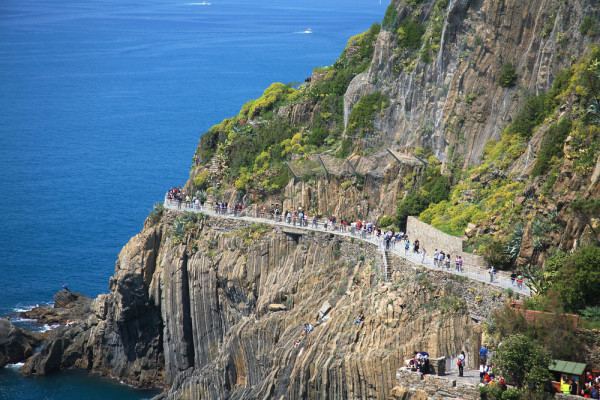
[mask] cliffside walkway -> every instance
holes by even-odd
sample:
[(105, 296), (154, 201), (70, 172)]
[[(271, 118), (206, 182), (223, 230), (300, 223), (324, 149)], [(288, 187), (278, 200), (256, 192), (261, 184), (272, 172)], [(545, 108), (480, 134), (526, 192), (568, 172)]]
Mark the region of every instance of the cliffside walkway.
[[(316, 231), (353, 238), (376, 245), (382, 251), (385, 265), (385, 269), (390, 268), (383, 242), (380, 238), (369, 233), (353, 232), (350, 227), (342, 228), (338, 222), (333, 230), (328, 221), (317, 221), (316, 228), (311, 220), (306, 227), (299, 222), (287, 223), (281, 215), (276, 219), (271, 218), (270, 214), (259, 214), (255, 216), (249, 216), (247, 211), (237, 213), (217, 212), (213, 205), (206, 203), (202, 208), (196, 208), (183, 202), (179, 204), (166, 198), (164, 205), (166, 209), (175, 211), (200, 213), (220, 218), (237, 219), (255, 223), (260, 223), (282, 227), (291, 227), (308, 231)], [(505, 289), (512, 289), (515, 293), (530, 296), (530, 288), (524, 283), (519, 287), (511, 282), (508, 276), (496, 273), (491, 282), (489, 271), (479, 267), (464, 265), (461, 271), (456, 270), (453, 264), (449, 269), (437, 267), (433, 263), (432, 254), (428, 254), (424, 257), (410, 250), (405, 252), (400, 241), (395, 248), (389, 248), (387, 252), (429, 269), (461, 276)], [(391, 271), (386, 270), (382, 271), (388, 281), (391, 276)]]

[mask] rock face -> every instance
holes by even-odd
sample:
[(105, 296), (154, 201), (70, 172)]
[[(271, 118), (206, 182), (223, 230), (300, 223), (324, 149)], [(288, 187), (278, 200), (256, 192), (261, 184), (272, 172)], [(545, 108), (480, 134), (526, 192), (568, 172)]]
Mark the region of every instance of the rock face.
[(43, 340), (43, 335), (39, 333), (30, 332), (24, 329), (16, 327), (8, 320), (2, 319), (0, 322), (0, 368), (1, 368), (8, 364), (20, 362), (31, 355), (35, 347), (41, 344)]
[[(414, 351), (427, 350), (432, 357), (453, 357), (464, 350), (472, 361), (480, 345), (480, 321), (507, 301), (497, 289), (435, 271), (424, 270), (391, 256), (392, 283), (382, 283), (382, 258), (376, 246), (321, 233), (304, 234), (235, 221), (205, 217), (198, 222), (167, 211), (156, 226), (147, 221), (144, 231), (130, 240), (120, 253), (110, 285), (110, 293), (98, 297), (89, 306), (91, 313), (71, 324), (54, 330), (44, 348), (22, 367), (25, 374), (45, 374), (73, 367), (86, 368), (140, 387), (164, 386), (163, 399), (320, 398), (384, 398), (422, 399), (433, 395), (425, 386), (414, 390), (397, 388), (396, 371)], [(354, 79), (345, 95), (345, 116), (362, 96), (379, 90), (390, 98), (392, 104), (375, 117), (375, 131), (386, 147), (431, 147), (438, 159), (476, 162), (489, 138), (497, 138), (522, 99), (549, 88), (555, 73), (574, 56), (580, 56), (591, 39), (582, 37), (575, 22), (598, 5), (590, 0), (530, 0), (522, 3), (504, 0), (450, 0), (444, 9), (440, 48), (431, 62), (418, 61), (398, 73), (397, 33), (382, 31), (377, 39), (372, 68)], [(301, 207), (325, 214), (372, 220), (395, 212), (398, 196), (424, 166), (392, 160), (386, 150), (348, 161), (357, 172), (331, 172), (327, 181), (290, 182), (285, 190), (284, 210)], [(400, 0), (392, 1), (399, 15), (426, 22), (432, 17), (437, 0), (422, 1), (416, 10)], [(288, 111), (282, 109), (278, 113), (300, 123), (313, 121), (316, 110), (303, 103)], [(503, 64), (514, 62), (518, 75), (516, 87), (502, 88), (495, 84)], [(68, 306), (78, 301), (63, 292), (56, 302)], [(315, 330), (303, 336), (303, 326), (310, 321)], [(359, 313), (365, 313), (365, 322), (351, 324)], [(174, 232), (175, 217), (185, 232)], [(353, 173), (359, 176), (348, 186)]]
[(414, 372), (399, 370), (396, 375), (397, 385), (391, 391), (388, 400), (424, 400), (434, 398), (443, 400), (447, 399), (478, 400), (481, 398), (477, 385), (455, 381), (431, 375), (424, 375), (418, 372)]
[[(398, 74), (397, 65), (403, 61), (397, 51), (397, 34), (383, 30), (377, 40), (371, 68), (366, 72), (355, 77), (345, 95), (345, 110), (348, 115), (355, 103), (366, 94), (378, 91), (390, 97), (391, 105), (375, 121), (375, 129), (390, 146), (394, 145), (432, 148), (439, 160), (448, 160), (460, 155), (465, 164), (478, 162), (487, 141), (492, 138), (498, 139), (503, 129), (513, 116), (517, 107), (527, 96), (547, 92), (551, 87), (555, 75), (570, 63), (571, 56), (579, 57), (594, 39), (581, 34), (578, 21), (598, 10), (598, 3), (587, 0), (570, 1), (546, 0), (532, 0), (516, 2), (507, 0), (449, 0), (444, 11), (441, 38), (438, 52), (428, 63), (416, 56), (412, 71), (406, 67)], [(432, 22), (436, 16), (435, 7), (438, 1), (430, 0), (415, 8), (400, 0), (391, 1), (400, 17), (415, 18), (424, 23)], [(503, 88), (496, 83), (503, 66), (508, 63), (514, 63), (517, 73), (517, 82), (513, 87)]]
[[(188, 226), (188, 233), (179, 239), (168, 233), (175, 214), (167, 214), (158, 226), (150, 227), (130, 241), (120, 254), (109, 294), (99, 296), (92, 304), (93, 313), (84, 321), (54, 330), (44, 348), (22, 367), (25, 374), (44, 374), (72, 367), (86, 368), (140, 386), (165, 386), (164, 398), (313, 398), (321, 395), (330, 398), (386, 398), (395, 384), (395, 372), (414, 351), (426, 349), (433, 356), (454, 356), (463, 350), (472, 355), (478, 350), (480, 329), (473, 316), (484, 317), (506, 300), (496, 290), (479, 283), (472, 284), (438, 272), (415, 270), (403, 260), (391, 258), (393, 283), (385, 285), (381, 282), (381, 254), (376, 246), (324, 234), (289, 234), (243, 222), (208, 218)], [(308, 321), (315, 326), (314, 331), (303, 337), (302, 330)], [(366, 318), (362, 324), (351, 324), (360, 311)], [(318, 316), (323, 307), (328, 308), (324, 320)], [(300, 346), (293, 346), (296, 339), (302, 340)]]
[(87, 318), (91, 311), (91, 307), (92, 299), (80, 293), (76, 293), (65, 290), (61, 290), (54, 295), (54, 306), (41, 306), (28, 311), (22, 312), (19, 315), (24, 318), (33, 319), (43, 324), (65, 324), (68, 322), (81, 321)]
[(154, 227), (135, 237), (122, 250), (116, 265), (115, 273), (110, 282), (111, 293), (107, 295), (101, 295), (91, 303), (91, 314), (84, 320), (53, 330), (41, 351), (30, 358), (22, 369), (23, 374), (46, 374), (74, 367), (91, 369), (103, 375), (119, 377), (126, 382), (138, 386), (145, 387), (163, 384), (164, 359), (162, 351), (162, 322), (160, 310), (150, 298), (149, 286), (152, 279), (161, 238), (161, 227)]

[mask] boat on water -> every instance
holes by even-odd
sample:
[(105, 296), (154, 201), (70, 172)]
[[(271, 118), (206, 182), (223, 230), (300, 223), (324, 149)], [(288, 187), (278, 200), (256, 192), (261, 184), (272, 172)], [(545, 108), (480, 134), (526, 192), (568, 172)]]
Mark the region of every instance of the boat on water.
[(312, 32), (311, 28), (309, 28), (302, 33), (312, 33)]
[(196, 5), (207, 6), (211, 5), (211, 3), (206, 1), (204, 1), (200, 2), (188, 3), (188, 5)]

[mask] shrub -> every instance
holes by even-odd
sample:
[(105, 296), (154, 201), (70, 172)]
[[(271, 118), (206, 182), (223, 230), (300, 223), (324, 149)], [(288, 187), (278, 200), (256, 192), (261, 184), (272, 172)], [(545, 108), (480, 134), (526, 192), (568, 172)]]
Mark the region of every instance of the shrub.
[(240, 177), (236, 180), (234, 185), (236, 189), (237, 190), (244, 191), (246, 190), (249, 183), (252, 179), (252, 174), (248, 173), (245, 167), (240, 168)]
[(395, 2), (390, 2), (386, 10), (384, 17), (382, 21), (382, 29), (389, 31), (396, 31), (398, 21), (397, 20), (398, 13), (395, 6)]
[(505, 377), (511, 377), (516, 386), (520, 389), (526, 384), (536, 387), (542, 386), (545, 381), (551, 377), (548, 367), (550, 363), (550, 358), (543, 348), (537, 344), (530, 338), (522, 334), (517, 334), (506, 338), (497, 350), (495, 357), (495, 365)]
[(509, 388), (511, 389), (508, 389), (502, 393), (501, 400), (518, 400), (522, 398), (523, 393), (519, 390), (514, 388)]
[(532, 176), (538, 176), (546, 174), (553, 158), (557, 158), (562, 159), (563, 155), (563, 148), (564, 142), (568, 135), (571, 129), (571, 120), (568, 118), (563, 118), (556, 124), (551, 126), (545, 134), (539, 151), (537, 157), (537, 159), (532, 171)]
[(285, 165), (282, 164), (278, 166), (276, 174), (270, 177), (268, 181), (268, 190), (277, 190), (282, 188), (286, 186), (291, 178), (291, 175), (288, 169)]
[(593, 34), (593, 32), (592, 32), (595, 27), (595, 21), (593, 17), (588, 15), (589, 16), (585, 16), (580, 26), (580, 32), (582, 36), (584, 36), (589, 34)]
[(586, 319), (600, 322), (600, 306), (587, 306), (585, 309), (580, 311), (581, 315), (585, 317)]
[(205, 191), (198, 190), (197, 192), (196, 190), (196, 196), (198, 199), (200, 203), (204, 203), (207, 200), (208, 196), (207, 192)]
[(532, 135), (534, 128), (542, 122), (550, 114), (554, 107), (549, 107), (547, 94), (528, 98), (523, 106), (515, 117), (513, 121), (507, 128), (505, 132), (508, 135), (518, 135), (523, 138), (529, 139)]
[(349, 155), (351, 154), (353, 146), (353, 142), (352, 138), (344, 138), (342, 141), (340, 148), (336, 154), (337, 159), (338, 158), (345, 158)]
[(157, 224), (160, 220), (163, 214), (165, 209), (163, 203), (155, 203), (152, 210), (149, 215), (149, 222), (150, 226), (153, 226)]
[(406, 230), (407, 220), (409, 216), (416, 216), (420, 214), (428, 207), (429, 203), (426, 197), (419, 193), (409, 193), (404, 200), (400, 202), (397, 209), (396, 220), (396, 225), (402, 230)]
[(318, 147), (324, 145), (325, 141), (329, 135), (329, 130), (325, 127), (321, 125), (315, 126), (314, 125), (310, 132), (309, 138), (307, 143)]
[(383, 228), (390, 226), (393, 222), (394, 222), (392, 217), (386, 216), (385, 216), (381, 218), (380, 222), (380, 226)]
[(597, 288), (600, 287), (600, 270), (597, 265), (600, 265), (600, 247), (591, 246), (578, 249), (573, 255), (567, 255), (559, 251), (548, 260), (551, 264), (554, 258), (560, 258), (564, 264), (558, 267), (554, 275), (550, 277), (552, 288), (556, 290), (560, 299), (568, 311), (578, 311), (583, 309), (587, 306), (593, 306), (600, 305), (600, 298), (597, 294)]
[(346, 189), (352, 185), (352, 182), (348, 181), (344, 181), (346, 182), (341, 183), (340, 187), (342, 187), (340, 188), (344, 190)]
[(421, 38), (425, 32), (425, 28), (421, 22), (415, 18), (410, 19), (405, 19), (398, 29), (397, 31), (399, 43), (399, 47), (410, 50), (416, 50), (420, 48), (421, 44)]
[(210, 172), (207, 170), (205, 170), (200, 173), (194, 178), (194, 185), (199, 189), (206, 189), (208, 186), (209, 181), (210, 177)]
[(482, 400), (501, 400), (502, 398), (502, 391), (499, 385), (486, 385), (478, 388)]
[(261, 97), (255, 100), (252, 100), (244, 104), (240, 112), (240, 117), (245, 118), (252, 118), (273, 108), (276, 103), (286, 100), (295, 93), (297, 92), (296, 89), (290, 87), (290, 85), (286, 85), (282, 83), (275, 82), (266, 89)]
[(474, 102), (477, 97), (477, 94), (475, 93), (471, 93), (465, 97), (465, 104), (470, 105)]
[(484, 247), (482, 253), (487, 263), (494, 266), (497, 269), (501, 270), (508, 269), (512, 264), (511, 260), (506, 251), (506, 247), (500, 240), (494, 240)]
[(354, 105), (348, 119), (347, 130), (350, 133), (361, 133), (363, 134), (372, 131), (374, 118), (377, 112), (384, 109), (389, 103), (387, 97), (378, 92), (374, 92), (363, 97)]
[(498, 85), (505, 88), (514, 86), (517, 80), (517, 76), (516, 69), (512, 63), (508, 63), (503, 66), (497, 82)]

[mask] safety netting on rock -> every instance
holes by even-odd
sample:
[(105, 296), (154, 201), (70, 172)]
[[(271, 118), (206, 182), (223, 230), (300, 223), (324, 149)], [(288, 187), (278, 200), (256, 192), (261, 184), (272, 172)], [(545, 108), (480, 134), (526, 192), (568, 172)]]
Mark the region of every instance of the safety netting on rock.
[(402, 165), (418, 166), (423, 164), (411, 154), (397, 152), (387, 149), (367, 156), (360, 156), (356, 155), (348, 158), (338, 158), (329, 154), (315, 154), (308, 156), (304, 156), (293, 161), (286, 163), (296, 177), (300, 179), (311, 177), (317, 178), (329, 175), (339, 176), (354, 175), (363, 176), (367, 175), (381, 177), (386, 169), (391, 163), (396, 162)]
[(294, 161), (291, 161), (287, 163), (289, 167), (297, 178), (312, 177), (312, 176), (316, 177), (325, 176), (325, 170), (323, 166), (319, 160), (317, 155), (312, 155), (308, 157), (303, 157)]

